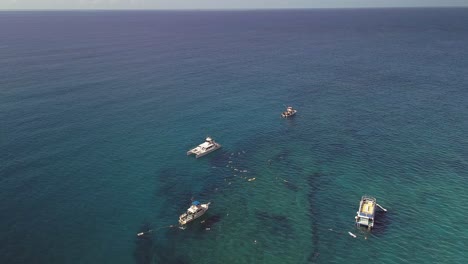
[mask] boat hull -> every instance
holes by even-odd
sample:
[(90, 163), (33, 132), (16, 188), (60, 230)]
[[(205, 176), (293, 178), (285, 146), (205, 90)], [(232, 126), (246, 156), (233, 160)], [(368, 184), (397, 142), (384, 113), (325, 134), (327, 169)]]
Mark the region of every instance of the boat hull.
[(214, 147), (207, 151), (203, 153), (195, 155), (196, 158), (199, 158), (208, 154), (222, 147), (221, 146), (220, 144), (216, 144)]
[(195, 220), (205, 214), (208, 209), (209, 209), (209, 205), (210, 203), (206, 204), (202, 204), (200, 207), (201, 210), (195, 213), (191, 213), (191, 214), (186, 213), (182, 214), (179, 218), (179, 224), (181, 225), (185, 225)]
[(221, 145), (217, 143), (215, 143), (215, 145), (211, 148), (210, 149), (205, 151), (205, 152), (197, 154), (197, 153), (193, 151), (197, 148), (194, 148), (188, 151), (187, 154), (188, 155), (194, 154), (196, 158), (199, 158), (208, 154), (222, 147), (221, 146)]
[(286, 118), (288, 118), (294, 116), (297, 112), (297, 110), (294, 110), (294, 112), (289, 114), (283, 113), (282, 112), (281, 117)]
[(373, 197), (367, 196), (363, 196), (360, 202), (359, 209), (355, 218), (357, 226), (365, 226), (369, 229), (372, 229), (374, 225), (375, 209), (376, 203), (376, 199)]

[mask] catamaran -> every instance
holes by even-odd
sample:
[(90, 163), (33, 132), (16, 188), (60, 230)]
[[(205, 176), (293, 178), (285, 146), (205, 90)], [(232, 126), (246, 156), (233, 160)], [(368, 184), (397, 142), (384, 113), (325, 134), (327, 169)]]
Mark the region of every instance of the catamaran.
[(374, 221), (375, 211), (377, 203), (376, 202), (376, 198), (369, 196), (364, 195), (366, 196), (362, 196), (359, 207), (359, 209), (355, 218), (356, 220), (356, 224), (359, 226), (367, 226), (369, 230), (370, 229), (374, 227)]
[(203, 156), (207, 154), (220, 148), (221, 148), (221, 145), (214, 141), (211, 137), (207, 137), (205, 140), (205, 142), (191, 149), (187, 152), (187, 155), (195, 154), (196, 158), (202, 157)]

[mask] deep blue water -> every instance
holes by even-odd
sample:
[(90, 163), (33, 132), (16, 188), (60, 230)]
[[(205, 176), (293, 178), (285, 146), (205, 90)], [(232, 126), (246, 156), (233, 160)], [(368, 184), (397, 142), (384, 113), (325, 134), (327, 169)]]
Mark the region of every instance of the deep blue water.
[[(0, 263), (415, 263), (466, 263), (468, 259), (468, 193), (468, 9), (338, 9), (333, 10), (224, 11), (198, 12), (179, 11), (89, 12), (0, 12)], [(362, 194), (373, 194), (389, 212), (378, 215), (376, 227), (371, 233), (354, 227), (354, 217)], [(184, 230), (166, 227), (175, 223), (193, 198), (213, 202), (207, 214)], [(185, 156), (187, 149), (201, 142), (207, 134), (213, 136), (224, 148), (198, 160)], [(298, 108), (298, 115), (289, 121), (278, 117), (285, 104)], [(156, 231), (139, 239), (136, 233), (150, 228)]]

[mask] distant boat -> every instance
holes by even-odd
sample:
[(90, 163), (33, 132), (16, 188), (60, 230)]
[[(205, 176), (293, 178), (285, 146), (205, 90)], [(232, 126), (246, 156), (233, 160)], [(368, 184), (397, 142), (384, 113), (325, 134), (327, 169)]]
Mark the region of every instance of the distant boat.
[(294, 108), (290, 106), (288, 107), (287, 107), (286, 111), (285, 111), (280, 115), (284, 118), (287, 118), (292, 116), (296, 114), (297, 112), (297, 110), (293, 109)]
[(184, 225), (198, 218), (204, 214), (209, 208), (210, 203), (204, 204), (202, 204), (198, 201), (194, 201), (184, 214), (180, 215), (179, 219), (179, 223), (180, 225)]
[(374, 224), (374, 220), (376, 205), (376, 198), (368, 196), (362, 196), (359, 207), (359, 209), (357, 212), (357, 216), (355, 217), (357, 226), (367, 226), (369, 230), (370, 229), (373, 228)]
[(191, 149), (187, 152), (187, 155), (195, 154), (196, 158), (202, 157), (203, 156), (220, 148), (221, 148), (221, 145), (215, 142), (211, 137), (207, 137), (205, 140), (205, 142)]

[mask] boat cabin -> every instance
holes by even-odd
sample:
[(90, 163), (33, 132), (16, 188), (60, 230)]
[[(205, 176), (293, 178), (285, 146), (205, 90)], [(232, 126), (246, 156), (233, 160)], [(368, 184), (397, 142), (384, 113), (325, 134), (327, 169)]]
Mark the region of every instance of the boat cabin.
[(297, 110), (293, 109), (294, 108), (290, 106), (288, 107), (287, 107), (286, 111), (285, 111), (280, 115), (284, 118), (286, 118), (294, 115), (295, 113), (296, 115)]
[(356, 221), (357, 226), (367, 226), (370, 230), (374, 225), (374, 220), (376, 205), (376, 199), (373, 197), (367, 196), (363, 196), (360, 202), (359, 209), (357, 212), (357, 216), (355, 217)]

